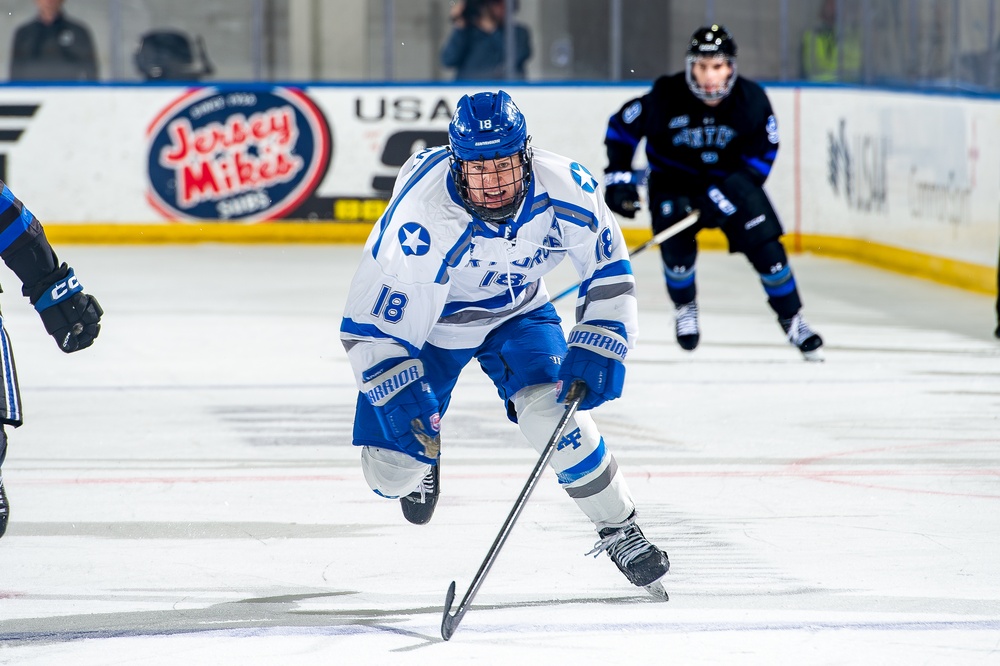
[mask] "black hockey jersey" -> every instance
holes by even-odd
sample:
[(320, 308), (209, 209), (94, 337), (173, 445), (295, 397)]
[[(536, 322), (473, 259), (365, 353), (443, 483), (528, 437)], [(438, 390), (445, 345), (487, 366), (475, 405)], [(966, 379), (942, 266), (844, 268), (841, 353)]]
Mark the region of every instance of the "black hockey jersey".
[(607, 171), (631, 171), (633, 156), (642, 138), (646, 139), (645, 149), (650, 170), (650, 185), (680, 192), (701, 191), (740, 170), (756, 184), (763, 185), (771, 170), (779, 145), (777, 122), (766, 94), (761, 85), (738, 76), (730, 94), (716, 107), (707, 106), (689, 90), (683, 71), (656, 80), (647, 94), (629, 101), (610, 118), (605, 139), (609, 160)]

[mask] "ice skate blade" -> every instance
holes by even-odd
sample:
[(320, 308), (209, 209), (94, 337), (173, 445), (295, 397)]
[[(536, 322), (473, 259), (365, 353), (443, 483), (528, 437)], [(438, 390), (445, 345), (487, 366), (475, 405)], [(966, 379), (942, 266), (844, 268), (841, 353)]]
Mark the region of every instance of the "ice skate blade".
[(802, 351), (802, 354), (805, 360), (809, 362), (825, 362), (825, 357), (822, 351), (822, 348), (818, 348), (811, 351)]
[(667, 602), (669, 599), (668, 595), (660, 580), (659, 580), (643, 587), (646, 592), (659, 601)]

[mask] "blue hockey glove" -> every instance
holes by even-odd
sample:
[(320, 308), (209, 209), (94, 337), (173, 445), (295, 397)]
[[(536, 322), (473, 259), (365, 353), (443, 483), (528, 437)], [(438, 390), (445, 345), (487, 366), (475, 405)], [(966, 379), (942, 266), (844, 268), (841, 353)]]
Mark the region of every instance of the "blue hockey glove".
[(64, 263), (58, 269), (43, 278), (35, 285), (25, 291), (31, 303), (39, 313), (46, 331), (54, 337), (61, 350), (67, 354), (92, 345), (100, 330), (100, 321), (103, 311), (96, 299), (84, 293), (81, 286), (72, 269)]
[(436, 464), (440, 449), (440, 414), (439, 403), (430, 386), (424, 379), (423, 363), (417, 359), (388, 359), (365, 373), (363, 391), (372, 405), (385, 436), (396, 443), (400, 450), (425, 463)]
[(611, 210), (627, 218), (634, 218), (637, 211), (640, 207), (640, 201), (634, 175), (631, 171), (617, 171), (605, 173), (605, 201)]
[(608, 401), (620, 397), (623, 389), (625, 373), (624, 361), (628, 348), (624, 326), (617, 322), (597, 320), (592, 322), (578, 324), (571, 330), (568, 340), (569, 349), (561, 367), (559, 378), (561, 385), (557, 397), (558, 401), (563, 402), (573, 380), (579, 379), (585, 382), (588, 390), (580, 406), (579, 410), (590, 410)]

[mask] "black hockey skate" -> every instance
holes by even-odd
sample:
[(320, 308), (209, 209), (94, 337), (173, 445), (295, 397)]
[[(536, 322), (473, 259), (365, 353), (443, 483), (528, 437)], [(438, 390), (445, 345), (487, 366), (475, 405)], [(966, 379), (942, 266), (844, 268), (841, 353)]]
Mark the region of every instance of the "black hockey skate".
[(632, 584), (644, 588), (651, 596), (664, 601), (669, 600), (660, 580), (669, 570), (669, 560), (666, 553), (648, 541), (635, 523), (636, 514), (634, 511), (624, 523), (611, 525), (599, 530), (600, 539), (588, 554), (596, 557), (601, 552), (606, 552), (619, 569)]
[(4, 535), (7, 527), (9, 514), (9, 505), (5, 491), (2, 477), (0, 477), (0, 538)]
[(699, 315), (697, 302), (693, 302), (681, 305), (675, 305), (675, 328), (677, 341), (681, 348), (688, 351), (694, 350), (698, 345), (700, 338), (699, 319)]
[(410, 523), (420, 525), (428, 523), (431, 519), (438, 501), (440, 488), (439, 477), (440, 461), (437, 465), (433, 465), (416, 490), (405, 496), (400, 498), (403, 515)]
[(823, 361), (824, 357), (821, 348), (823, 344), (822, 338), (810, 328), (799, 313), (788, 319), (779, 318), (779, 322), (783, 329), (789, 342), (798, 348), (807, 361)]

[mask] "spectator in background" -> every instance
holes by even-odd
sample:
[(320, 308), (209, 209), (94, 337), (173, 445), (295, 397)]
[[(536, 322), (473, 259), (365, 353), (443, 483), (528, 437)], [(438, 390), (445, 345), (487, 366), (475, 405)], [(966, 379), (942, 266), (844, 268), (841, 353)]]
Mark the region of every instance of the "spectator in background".
[(841, 0), (823, 0), (820, 7), (819, 24), (815, 27), (804, 32), (802, 38), (802, 76), (805, 80), (824, 82), (847, 81), (855, 81), (860, 80), (862, 53), (861, 44), (856, 32), (843, 26), (842, 34), (838, 36), (838, 6)]
[(37, 81), (44, 80), (67, 81), (93, 81), (98, 79), (97, 64), (93, 42), (89, 29), (83, 24), (69, 20), (62, 11), (64, 0), (35, 0), (38, 10), (37, 18), (19, 27), (15, 32), (11, 60), (10, 79), (17, 81)]
[[(506, 10), (506, 0), (458, 0), (451, 8), (450, 14), (453, 30), (441, 53), (442, 65), (456, 69), (455, 80), (492, 80), (505, 78), (507, 17)], [(525, 78), (525, 64), (531, 55), (530, 33), (524, 25), (516, 24), (514, 28), (515, 58), (515, 78), (521, 79)]]

